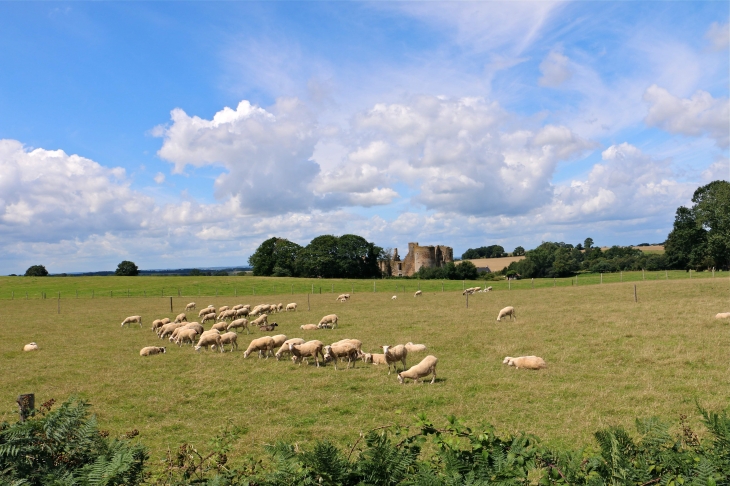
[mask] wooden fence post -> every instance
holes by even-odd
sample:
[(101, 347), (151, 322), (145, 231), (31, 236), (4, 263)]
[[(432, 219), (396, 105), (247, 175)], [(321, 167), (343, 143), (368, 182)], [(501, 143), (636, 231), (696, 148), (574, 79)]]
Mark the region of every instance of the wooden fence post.
[(466, 308), (470, 307), (469, 306), (469, 294), (467, 291), (466, 296)]
[(634, 287), (634, 292), (635, 302), (638, 302), (637, 292), (637, 288), (635, 284)]
[(173, 310), (173, 299), (174, 298), (170, 297), (170, 311), (172, 314)]
[(310, 306), (310, 295), (308, 292), (307, 296), (308, 304), (308, 311), (312, 310), (311, 309)]

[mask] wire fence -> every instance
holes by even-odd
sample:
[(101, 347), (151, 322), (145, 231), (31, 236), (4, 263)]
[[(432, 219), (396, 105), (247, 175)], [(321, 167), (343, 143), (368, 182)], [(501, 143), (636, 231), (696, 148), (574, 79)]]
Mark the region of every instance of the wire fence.
[[(76, 286), (73, 278), (56, 278), (36, 279), (33, 285), (26, 285), (20, 288), (13, 288), (13, 277), (5, 278), (0, 284), (0, 299), (105, 299), (137, 297), (154, 298), (185, 297), (193, 300), (197, 297), (231, 297), (250, 298), (258, 296), (276, 296), (310, 294), (332, 294), (374, 292), (391, 293), (395, 295), (413, 293), (419, 290), (423, 292), (447, 292), (462, 291), (472, 287), (489, 288), (493, 291), (503, 291), (582, 286), (647, 281), (670, 281), (730, 277), (730, 272), (714, 271), (703, 272), (663, 271), (639, 271), (596, 274), (581, 274), (568, 278), (547, 278), (487, 281), (483, 280), (425, 280), (396, 278), (373, 280), (362, 280), (237, 277), (220, 277), (214, 281), (195, 284), (183, 281), (174, 286), (164, 282), (149, 281), (157, 277), (136, 278), (125, 287), (99, 285), (95, 288)], [(113, 285), (113, 277), (89, 277), (84, 283), (106, 279)], [(187, 277), (177, 277), (181, 280)]]

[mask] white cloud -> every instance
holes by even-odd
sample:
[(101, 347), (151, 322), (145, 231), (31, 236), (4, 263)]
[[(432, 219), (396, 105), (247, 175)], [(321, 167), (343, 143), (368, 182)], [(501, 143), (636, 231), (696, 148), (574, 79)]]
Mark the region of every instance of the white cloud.
[(554, 50), (550, 52), (540, 65), (539, 68), (542, 75), (537, 82), (542, 86), (555, 87), (559, 86), (572, 77), (572, 72), (569, 65), (570, 61), (562, 52)]
[(155, 175), (154, 180), (157, 184), (161, 184), (165, 182), (165, 175), (161, 172), (159, 172)]
[(719, 146), (724, 148), (730, 146), (730, 105), (727, 98), (714, 98), (707, 92), (699, 90), (687, 100), (672, 95), (667, 90), (652, 84), (646, 91), (643, 99), (650, 104), (649, 111), (645, 119), (646, 123), (651, 126), (656, 126), (670, 133), (692, 136), (708, 135), (714, 139)]
[(701, 173), (702, 178), (706, 183), (714, 180), (721, 180), (730, 181), (730, 158), (722, 156), (718, 156), (714, 162)]
[(713, 50), (719, 51), (727, 49), (730, 44), (730, 23), (720, 24), (717, 22), (713, 22), (705, 35), (705, 36), (711, 43)]

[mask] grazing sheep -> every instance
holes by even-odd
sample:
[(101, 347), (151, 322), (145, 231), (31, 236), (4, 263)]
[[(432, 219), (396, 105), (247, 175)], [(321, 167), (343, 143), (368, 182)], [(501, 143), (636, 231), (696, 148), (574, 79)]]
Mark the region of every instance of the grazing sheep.
[(203, 316), (211, 313), (215, 314), (216, 313), (216, 309), (213, 307), (206, 307), (208, 308), (203, 308), (199, 313), (199, 317), (203, 317)]
[(274, 323), (261, 325), (259, 326), (259, 330), (262, 331), (270, 332), (275, 330), (275, 327), (278, 327), (278, 325), (275, 321)]
[(241, 304), (239, 304), (234, 306), (230, 309), (234, 310), (238, 310), (243, 308), (244, 306)]
[(169, 340), (172, 342), (176, 342), (176, 340), (181, 332), (185, 330), (193, 330), (197, 334), (203, 334), (204, 330), (203, 326), (202, 326), (196, 322), (193, 322), (177, 328), (173, 330)]
[(348, 362), (347, 369), (350, 369), (350, 363), (355, 363), (359, 355), (357, 347), (354, 343), (348, 342), (343, 342), (341, 343), (335, 343), (324, 347), (324, 351), (323, 358), (325, 362), (334, 361), (335, 370), (337, 370), (337, 361), (341, 358), (347, 357)]
[(157, 319), (152, 322), (152, 326), (151, 330), (156, 330), (164, 324), (162, 319)]
[(426, 346), (422, 344), (415, 344), (411, 342), (407, 342), (405, 346), (409, 354), (411, 353), (424, 351), (426, 350)]
[(306, 324), (300, 326), (300, 329), (305, 330), (317, 330), (321, 328), (318, 325), (314, 324)]
[(242, 317), (246, 317), (249, 315), (249, 311), (248, 309), (241, 307), (243, 308), (235, 309), (235, 317), (238, 318)]
[(371, 363), (375, 365), (388, 364), (385, 358), (385, 354), (379, 354), (363, 353), (363, 362), (367, 363)]
[(430, 384), (434, 384), (436, 377), (436, 368), (438, 360), (434, 355), (427, 355), (421, 362), (402, 372), (398, 373), (398, 377), (399, 383), (404, 384), (406, 379), (412, 379), (415, 384), (422, 378), (430, 374), (434, 374)]
[(283, 303), (279, 303), (278, 305), (277, 303), (277, 312), (281, 312), (284, 308), (284, 307)]
[(517, 369), (522, 368), (535, 370), (539, 369), (543, 369), (547, 367), (545, 360), (543, 358), (535, 356), (525, 356), (516, 358), (510, 357), (505, 357), (502, 364), (508, 364), (509, 366), (513, 366)]
[(284, 354), (290, 354), (289, 344), (293, 344), (297, 345), (302, 344), (306, 341), (300, 338), (293, 338), (287, 340), (283, 342), (280, 348), (275, 355), (278, 362)]
[(342, 299), (347, 300), (351, 299), (350, 298), (350, 294), (340, 294), (336, 299), (336, 301), (342, 301)]
[[(182, 346), (188, 340), (192, 346), (195, 342), (195, 339), (199, 334), (196, 329), (186, 329), (180, 328), (176, 331), (177, 333), (174, 337), (174, 341), (178, 346)], [(169, 339), (173, 342), (173, 336)]]
[(268, 324), (268, 316), (267, 314), (263, 314), (249, 323), (252, 327), (256, 326), (257, 327), (263, 325)]
[(203, 316), (201, 322), (204, 323), (208, 321), (216, 322), (216, 314), (214, 313), (210, 313)]
[(354, 345), (356, 347), (358, 354), (358, 358), (362, 357), (363, 353), (362, 352), (362, 343), (360, 340), (354, 339), (343, 339), (335, 343), (332, 343), (333, 346), (342, 344), (347, 343)]
[(187, 322), (186, 314), (184, 313), (182, 313), (177, 316), (176, 317), (174, 322)]
[(142, 327), (142, 317), (140, 316), (131, 316), (124, 319), (125, 320), (121, 323), (121, 327), (122, 327), (126, 324), (137, 323), (139, 323), (140, 327)]
[(287, 341), (287, 336), (283, 334), (281, 334), (277, 335), (271, 336), (274, 341), (274, 347), (278, 347), (284, 344), (283, 343)]
[(226, 330), (229, 330), (238, 328), (242, 328), (246, 329), (247, 334), (250, 334), (248, 323), (247, 319), (243, 318), (242, 319), (238, 319), (233, 321), (227, 326)]
[(509, 316), (511, 321), (513, 317), (516, 321), (516, 316), (514, 307), (510, 306), (503, 308), (499, 313), (498, 318), (497, 316), (497, 321), (501, 321), (502, 318)]
[(39, 349), (37, 344), (34, 342), (30, 342), (32, 343), (27, 344), (23, 347), (23, 351), (25, 352), (34, 351)]
[(185, 308), (185, 311), (191, 310), (195, 310), (196, 306), (195, 302), (190, 302), (192, 303), (187, 304)]
[(415, 292), (414, 297), (417, 297), (422, 295), (422, 291), (420, 290), (419, 290)]
[(338, 320), (338, 316), (336, 314), (333, 314), (325, 316), (319, 321), (318, 327), (322, 328), (325, 327), (329, 327), (330, 323), (332, 329), (336, 328)]
[(166, 352), (166, 348), (164, 347), (148, 346), (149, 347), (145, 347), (140, 350), (140, 356), (148, 356), (160, 354), (165, 354)]
[(391, 300), (395, 300), (397, 299), (397, 295), (393, 295), (391, 299)]
[(385, 345), (383, 348), (385, 358), (388, 365), (388, 373), (390, 376), (390, 367), (392, 363), (395, 372), (397, 372), (397, 362), (399, 361), (403, 364), (403, 368), (405, 371), (406, 364), (406, 360), (408, 352), (404, 345), (398, 345), (393, 347)]
[(211, 328), (222, 332), (227, 330), (229, 324), (225, 321), (221, 321), (214, 324)]
[(253, 308), (253, 309), (249, 311), (249, 316), (253, 317), (262, 313), (262, 305), (258, 305)]
[(492, 291), (492, 286), (490, 286), (486, 288), (485, 291), (487, 292)]
[(174, 330), (184, 326), (185, 323), (176, 322), (174, 323), (167, 324), (161, 327), (158, 331), (158, 338), (163, 339), (167, 336), (171, 335)]
[(715, 318), (717, 319), (730, 318), (730, 312), (725, 312), (727, 313), (720, 313), (716, 314)]
[(213, 349), (217, 346), (221, 353), (223, 352), (221, 341), (221, 335), (216, 330), (215, 332), (207, 331), (201, 335), (197, 343), (194, 348), (197, 353), (201, 348), (205, 348), (209, 346)]
[(219, 312), (217, 319), (219, 321), (233, 320), (236, 316), (237, 311), (233, 310), (224, 310), (226, 311)]
[(238, 348), (237, 339), (237, 334), (234, 332), (228, 332), (220, 336), (221, 340), (221, 347), (227, 344), (231, 344), (231, 352)]
[(164, 325), (168, 324), (172, 322), (169, 318), (164, 318), (162, 319), (161, 320), (163, 325)]
[(324, 360), (324, 356), (322, 350), (324, 346), (322, 342), (317, 340), (312, 340), (299, 345), (290, 343), (289, 346), (290, 353), (292, 354), (292, 361), (297, 364), (301, 365), (302, 359), (307, 357), (314, 356), (317, 367), (319, 367), (319, 363), (318, 356), (321, 355)]
[(219, 314), (220, 313), (221, 313), (225, 311), (229, 310), (229, 306), (223, 306), (218, 309)]
[(285, 311), (287, 312), (290, 310), (296, 311), (297, 309), (297, 304), (295, 303), (290, 303), (286, 305)]
[(244, 354), (243, 358), (247, 358), (253, 351), (258, 351), (259, 357), (260, 359), (264, 353), (266, 355), (266, 360), (268, 358), (269, 351), (273, 349), (274, 345), (274, 341), (272, 337), (268, 336), (263, 337), (252, 340)]

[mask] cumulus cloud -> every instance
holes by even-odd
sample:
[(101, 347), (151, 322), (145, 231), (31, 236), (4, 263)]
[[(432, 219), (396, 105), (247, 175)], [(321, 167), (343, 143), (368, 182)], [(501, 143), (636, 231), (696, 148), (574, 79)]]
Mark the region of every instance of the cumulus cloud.
[(552, 50), (539, 66), (540, 71), (542, 74), (537, 83), (542, 86), (557, 87), (572, 77), (572, 72), (569, 65), (569, 59), (561, 52)]
[(729, 23), (721, 24), (717, 22), (713, 22), (704, 37), (709, 40), (713, 49), (714, 50), (719, 51), (727, 49), (730, 44), (730, 27)]
[(714, 180), (723, 180), (730, 181), (730, 158), (722, 156), (718, 156), (714, 162), (701, 173), (702, 178), (706, 183)]
[(725, 148), (730, 145), (730, 105), (727, 98), (714, 98), (707, 92), (699, 90), (688, 99), (676, 97), (664, 89), (656, 85), (651, 85), (644, 94), (644, 100), (650, 104), (649, 111), (645, 119), (646, 123), (651, 126), (655, 126), (673, 134), (681, 134), (689, 136), (696, 136), (707, 135), (713, 138), (719, 146)]
[(165, 182), (165, 175), (161, 172), (159, 172), (155, 175), (154, 180), (157, 184), (161, 184)]

